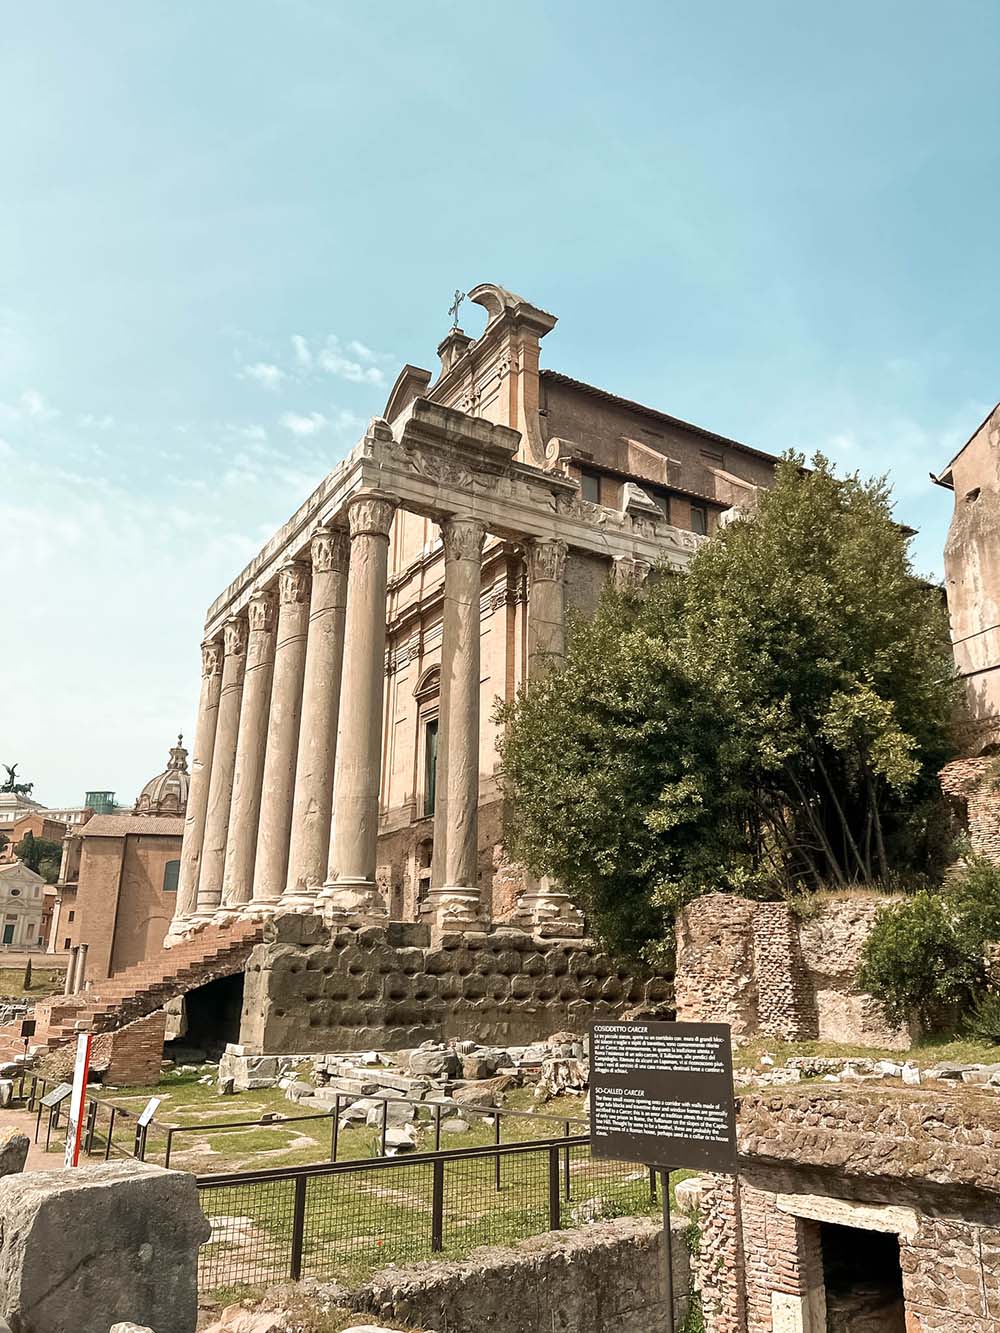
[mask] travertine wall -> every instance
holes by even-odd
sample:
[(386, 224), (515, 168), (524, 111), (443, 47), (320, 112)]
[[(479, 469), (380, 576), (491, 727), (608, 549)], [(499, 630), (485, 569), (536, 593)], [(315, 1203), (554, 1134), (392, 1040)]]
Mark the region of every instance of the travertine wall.
[(698, 1208), (700, 1242), (694, 1264), (695, 1287), (700, 1290), (706, 1333), (824, 1333), (827, 1327), (822, 1252), (823, 1222), (860, 1231), (890, 1234), (897, 1237), (908, 1333), (994, 1333), (1000, 1326), (1000, 1112), (989, 1094), (935, 1094), (882, 1089), (877, 1091), (837, 1089), (759, 1094), (742, 1099), (739, 1116), (740, 1176), (704, 1176)]
[(817, 1039), (905, 1050), (912, 1043), (910, 1030), (890, 1027), (874, 1000), (854, 984), (862, 947), (884, 898), (854, 896), (826, 901), (809, 920), (800, 919), (785, 903), (761, 903), (722, 893), (698, 898), (680, 913), (677, 924), (676, 1005), (679, 1020), (729, 1022), (736, 1037), (751, 1038), (758, 1035), (789, 1041)]
[(481, 934), (445, 934), (436, 948), (430, 948), (428, 928), (399, 922), (377, 927), (327, 929), (317, 916), (278, 916), (269, 929), (270, 940), (254, 948), (246, 969), (240, 1040), (250, 1054), (272, 1054), (415, 1047), (425, 1040), (474, 1039), (483, 1043), (524, 1044), (566, 1029), (580, 1032), (591, 1020), (616, 1017), (632, 1005), (670, 1001), (671, 988), (667, 978), (630, 976), (589, 940), (538, 940), (519, 930), (503, 927)]

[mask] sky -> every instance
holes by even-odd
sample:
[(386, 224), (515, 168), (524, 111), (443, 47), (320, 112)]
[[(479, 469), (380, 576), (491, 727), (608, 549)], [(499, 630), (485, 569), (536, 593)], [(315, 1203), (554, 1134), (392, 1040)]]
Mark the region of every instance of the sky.
[[(845, 469), (889, 474), (920, 572), (938, 577), (952, 497), (929, 483), (1000, 397), (998, 223), (1000, 215), (1000, 5), (964, 0), (843, 0), (838, 4), (559, 0), (382, 0), (173, 0), (0, 3), (0, 537), (4, 552), (0, 622), (0, 751), (47, 805), (81, 803), (85, 789), (113, 789), (126, 802), (164, 765), (175, 733), (193, 734), (206, 606), (357, 439), (406, 361), (433, 369), (453, 290), (496, 281), (560, 317), (543, 346), (543, 364), (769, 451), (823, 450)], [(477, 336), (485, 315), (474, 306), (462, 323)]]

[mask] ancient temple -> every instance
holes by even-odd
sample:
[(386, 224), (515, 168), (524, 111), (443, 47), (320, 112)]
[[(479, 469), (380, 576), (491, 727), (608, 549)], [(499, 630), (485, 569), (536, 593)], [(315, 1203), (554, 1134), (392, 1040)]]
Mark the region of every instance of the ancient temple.
[(493, 705), (562, 660), (567, 610), (592, 610), (607, 579), (631, 586), (683, 569), (727, 511), (748, 506), (773, 477), (773, 456), (540, 366), (541, 343), (557, 319), (495, 284), (481, 284), (467, 295), (488, 317), (478, 340), (454, 326), (439, 345), (439, 372), (404, 366), (381, 416), (209, 608), (202, 648), (202, 680), (172, 939), (205, 925), (292, 911), (322, 914), (329, 924), (358, 920), (420, 920), (440, 928), (480, 928), (504, 918), (553, 935), (579, 933), (579, 923), (557, 886), (528, 879), (504, 856)]

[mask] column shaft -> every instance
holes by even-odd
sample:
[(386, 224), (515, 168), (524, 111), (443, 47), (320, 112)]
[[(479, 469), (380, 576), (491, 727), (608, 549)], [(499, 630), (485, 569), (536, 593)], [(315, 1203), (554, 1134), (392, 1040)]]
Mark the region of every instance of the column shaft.
[(346, 611), (344, 663), (334, 789), (332, 841), (329, 876), (323, 896), (333, 913), (382, 915), (386, 912), (375, 883), (385, 663), (387, 564), (390, 528), (398, 501), (378, 491), (356, 495), (348, 504), (351, 545)]
[(197, 910), (198, 882), (203, 850), (222, 679), (223, 645), (217, 637), (202, 643), (202, 682), (195, 731), (188, 798), (186, 810), (177, 899), (171, 933)]
[(299, 731), (309, 609), (310, 580), (308, 566), (291, 561), (279, 570), (279, 608), (261, 804), (253, 882), (252, 906), (256, 910), (262, 905), (268, 908), (279, 899), (286, 882)]
[(441, 524), (445, 555), (444, 613), (441, 679), (441, 709), (446, 718), (446, 741), (447, 745), (444, 868), (444, 884), (432, 892), (432, 904), (440, 924), (445, 917), (457, 924), (462, 920), (475, 920), (480, 914), (478, 870), (479, 734), (480, 722), (480, 614), (481, 558), (486, 526), (474, 518), (454, 517)]
[(246, 619), (242, 616), (228, 620), (224, 627), (225, 651), (207, 806), (205, 829), (197, 896), (197, 912), (201, 919), (212, 916), (220, 905), (233, 786), (248, 632)]
[(272, 589), (264, 589), (252, 596), (248, 609), (249, 631), (225, 864), (222, 897), (223, 910), (240, 905), (250, 898), (252, 891), (275, 650), (275, 596)]
[(285, 892), (296, 905), (308, 907), (326, 880), (329, 856), (333, 791), (343, 659), (350, 541), (346, 530), (326, 528), (318, 530), (311, 543), (312, 583), (287, 879)]

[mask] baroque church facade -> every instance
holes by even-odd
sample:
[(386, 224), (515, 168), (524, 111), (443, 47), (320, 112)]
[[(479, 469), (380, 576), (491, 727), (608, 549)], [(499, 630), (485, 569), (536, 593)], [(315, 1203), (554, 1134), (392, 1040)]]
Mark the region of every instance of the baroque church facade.
[(557, 319), (501, 287), (482, 283), (467, 298), (487, 311), (486, 330), (475, 340), (454, 326), (439, 345), (437, 374), (406, 364), (369, 432), (209, 608), (202, 651), (203, 671), (173, 939), (205, 923), (291, 910), (321, 913), (329, 920), (398, 918), (468, 928), (510, 918), (555, 933), (572, 933), (574, 914), (554, 885), (532, 881), (505, 858), (493, 706), (562, 658), (567, 610), (592, 611), (608, 578), (632, 585), (683, 567), (733, 509), (747, 509), (773, 478), (775, 457), (541, 366), (541, 344)]

